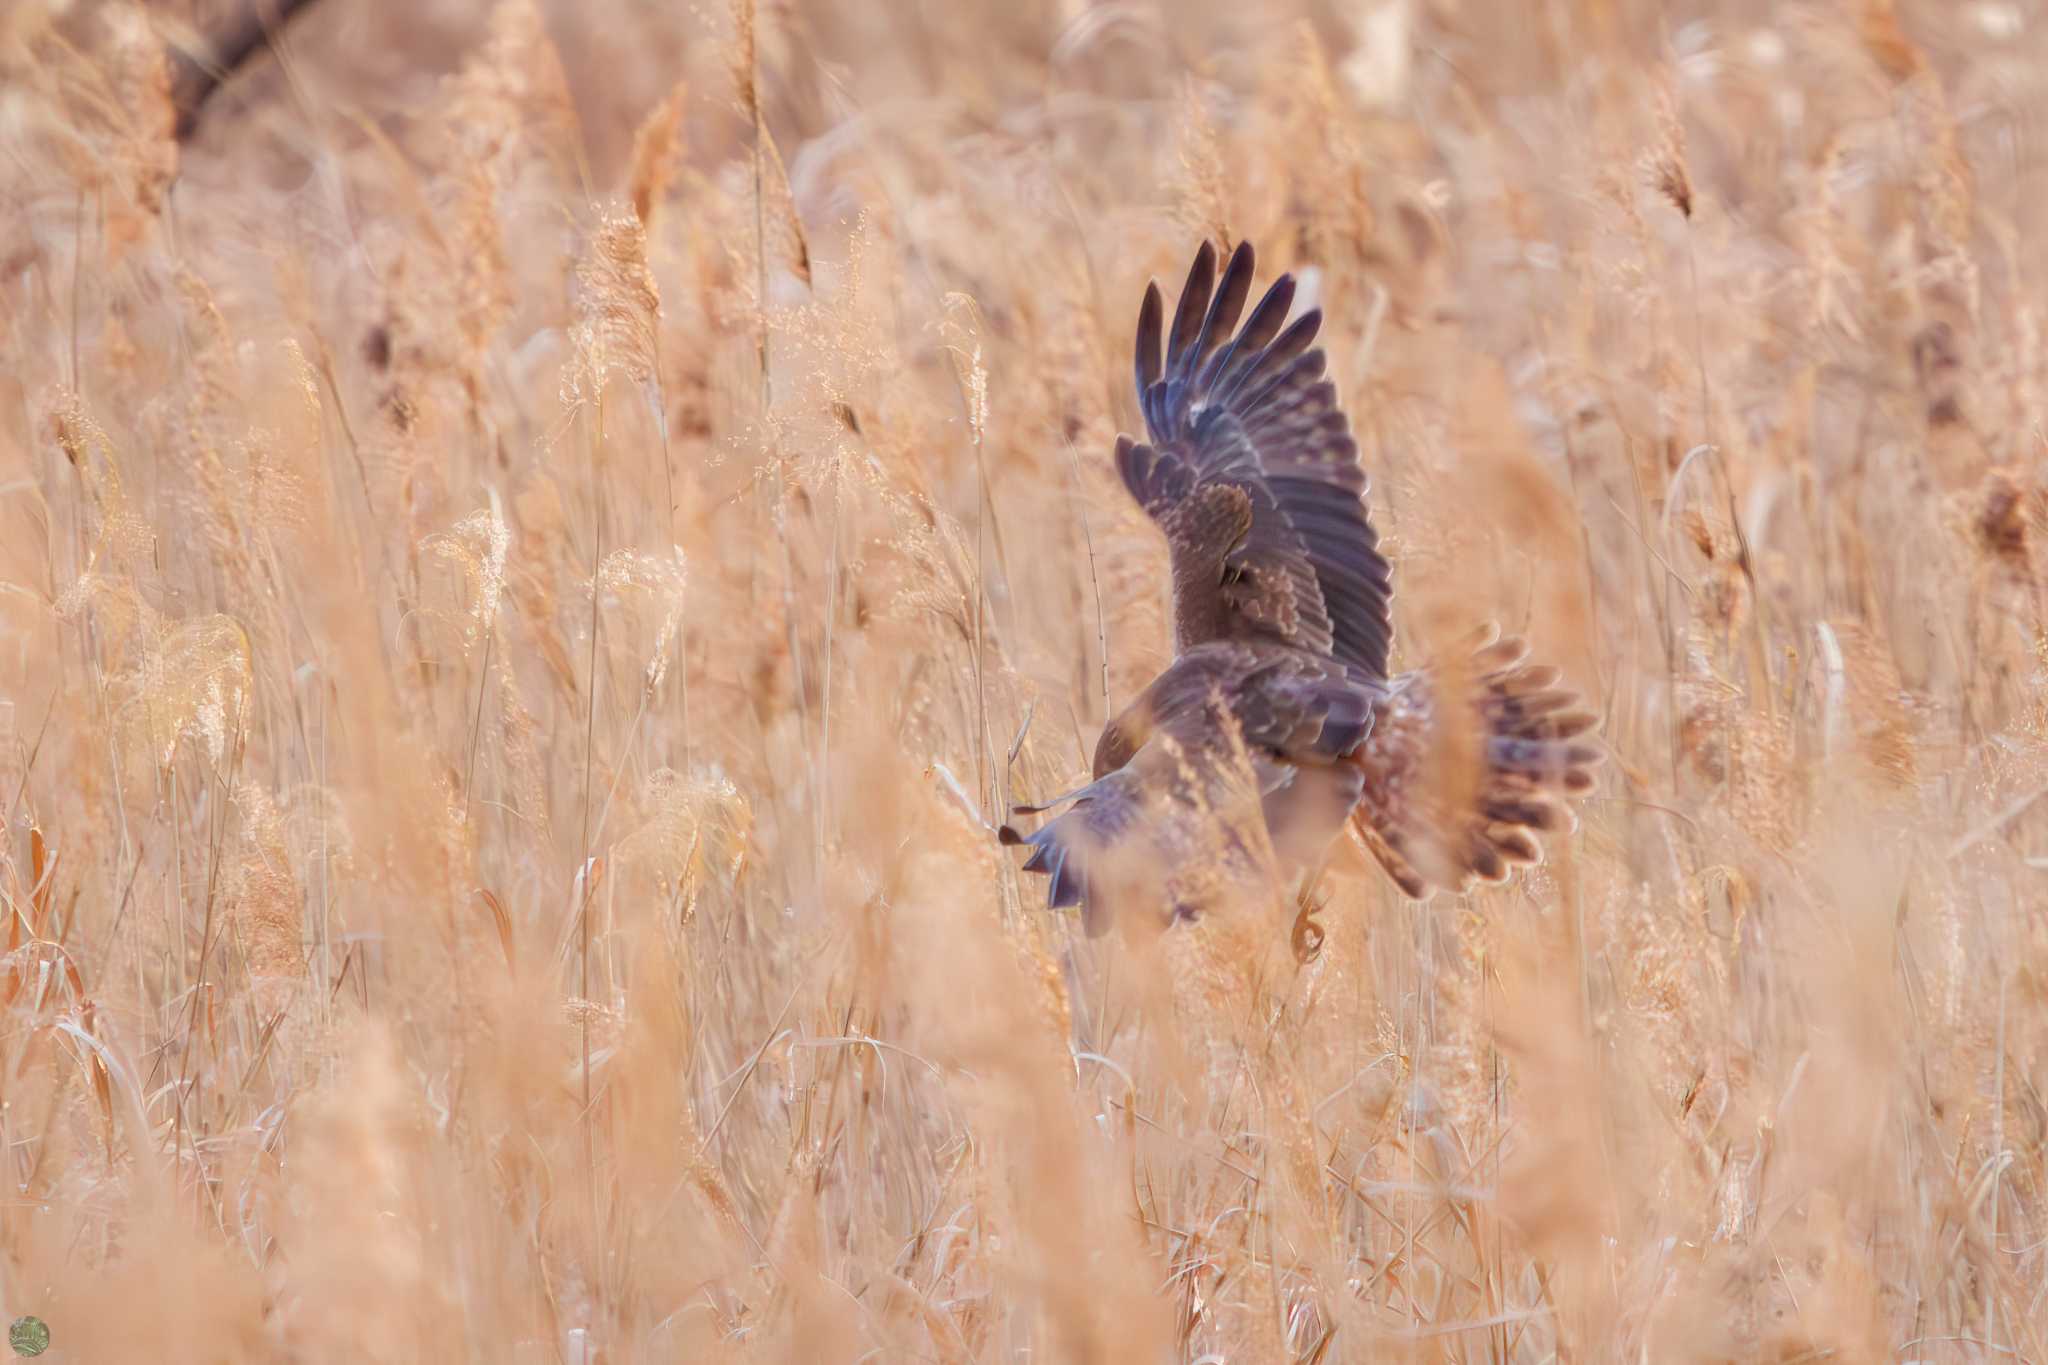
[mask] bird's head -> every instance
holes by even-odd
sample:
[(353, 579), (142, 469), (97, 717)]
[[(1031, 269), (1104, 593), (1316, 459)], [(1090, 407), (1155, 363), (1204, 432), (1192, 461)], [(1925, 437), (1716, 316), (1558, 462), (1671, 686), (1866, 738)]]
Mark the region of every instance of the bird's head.
[(1132, 711), (1127, 711), (1106, 724), (1098, 740), (1093, 761), (1093, 776), (1098, 779), (1122, 767), (1129, 762), (1144, 741), (1144, 726), (1141, 718)]

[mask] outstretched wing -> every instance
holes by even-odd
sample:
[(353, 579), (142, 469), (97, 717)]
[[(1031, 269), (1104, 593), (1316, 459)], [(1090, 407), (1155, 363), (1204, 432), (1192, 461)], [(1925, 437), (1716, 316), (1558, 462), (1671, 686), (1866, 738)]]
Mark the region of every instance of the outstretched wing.
[(1136, 381), (1151, 443), (1120, 437), (1116, 460), (1125, 485), (1168, 536), (1174, 584), (1177, 652), (1214, 640), (1267, 640), (1325, 654), (1374, 679), (1385, 679), (1391, 635), (1389, 570), (1366, 512), (1367, 478), (1320, 349), (1312, 347), (1322, 317), (1316, 309), (1287, 324), (1296, 286), (1291, 276), (1279, 277), (1233, 336), (1250, 291), (1255, 259), (1249, 243), (1239, 244), (1218, 281), (1214, 248), (1205, 241), (1193, 264), (1162, 353), (1163, 303), (1156, 284), (1148, 286), (1137, 327)]

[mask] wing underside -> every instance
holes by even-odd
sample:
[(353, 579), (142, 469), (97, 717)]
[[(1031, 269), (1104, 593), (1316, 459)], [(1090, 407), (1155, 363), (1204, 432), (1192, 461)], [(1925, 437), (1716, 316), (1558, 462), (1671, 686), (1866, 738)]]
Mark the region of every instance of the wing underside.
[(1049, 875), (1048, 902), (1055, 907), (1080, 905), (1088, 932), (1098, 934), (1107, 926), (1106, 908), (1143, 906), (1172, 915), (1190, 915), (1227, 885), (1242, 891), (1281, 866), (1307, 861), (1340, 831), (1360, 791), (1361, 770), (1347, 760), (1370, 735), (1379, 691), (1327, 658), (1273, 645), (1227, 641), (1200, 645), (1176, 661), (1133, 706), (1146, 737), (1126, 763), (1072, 794), (1069, 808), (1028, 836), (1005, 827), (1003, 842), (1032, 846), (1023, 869)]

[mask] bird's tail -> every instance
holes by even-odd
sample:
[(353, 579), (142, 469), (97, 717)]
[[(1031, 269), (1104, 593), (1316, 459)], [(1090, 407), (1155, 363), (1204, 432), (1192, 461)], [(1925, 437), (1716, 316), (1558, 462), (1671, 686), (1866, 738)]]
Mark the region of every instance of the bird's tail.
[(1398, 677), (1357, 760), (1365, 773), (1363, 793), (1352, 817), (1352, 829), (1406, 894), (1422, 900), (1438, 889), (1462, 890), (1475, 881), (1502, 882), (1515, 866), (1539, 863), (1544, 855), (1538, 834), (1568, 832), (1577, 825), (1569, 800), (1590, 791), (1604, 752), (1591, 735), (1598, 717), (1580, 708), (1578, 695), (1559, 687), (1560, 670), (1526, 663), (1527, 643), (1489, 629), (1467, 656)]

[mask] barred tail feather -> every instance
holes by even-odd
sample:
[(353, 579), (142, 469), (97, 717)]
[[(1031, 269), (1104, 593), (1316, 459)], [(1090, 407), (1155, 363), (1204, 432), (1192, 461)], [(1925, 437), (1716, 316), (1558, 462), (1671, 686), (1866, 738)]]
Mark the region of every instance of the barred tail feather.
[[(1515, 868), (1542, 861), (1541, 835), (1568, 833), (1577, 825), (1570, 801), (1590, 791), (1605, 753), (1591, 734), (1598, 721), (1561, 682), (1558, 669), (1528, 663), (1525, 641), (1488, 635), (1455, 671), (1429, 668), (1392, 680), (1392, 695), (1358, 761), (1365, 773), (1364, 793), (1353, 816), (1352, 830), (1406, 895), (1422, 900), (1438, 889), (1463, 890), (1475, 882), (1502, 883)], [(1464, 692), (1466, 707), (1445, 706), (1444, 692)]]

